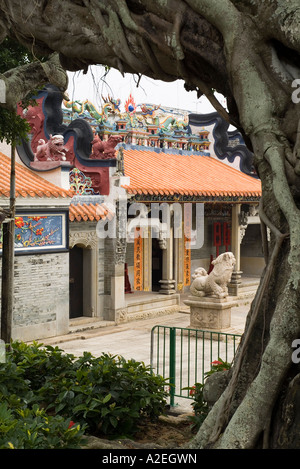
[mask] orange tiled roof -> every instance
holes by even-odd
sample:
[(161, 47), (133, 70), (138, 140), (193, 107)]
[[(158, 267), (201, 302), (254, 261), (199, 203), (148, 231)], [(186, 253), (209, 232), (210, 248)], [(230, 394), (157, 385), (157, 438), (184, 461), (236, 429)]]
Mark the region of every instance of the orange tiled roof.
[(83, 203), (79, 204), (71, 204), (69, 208), (69, 221), (98, 221), (101, 219), (107, 219), (105, 218), (111, 219), (114, 215), (110, 209), (104, 204), (90, 204)]
[[(72, 192), (63, 189), (49, 182), (32, 171), (16, 162), (16, 197), (38, 197), (42, 198), (45, 197), (72, 197)], [(11, 161), (9, 157), (0, 152), (0, 196), (10, 197), (10, 175)]]
[[(20, 164), (16, 162), (16, 197), (49, 197), (69, 197), (70, 199), (74, 196), (74, 192), (71, 190), (65, 190), (51, 183), (34, 172)], [(98, 221), (105, 218), (111, 218), (114, 214), (103, 204), (89, 204), (83, 203), (75, 205), (71, 203), (69, 210), (69, 221)], [(10, 158), (0, 152), (0, 196), (10, 197)]]
[(124, 149), (124, 169), (125, 175), (130, 177), (130, 185), (125, 187), (130, 194), (147, 195), (153, 196), (158, 195), (191, 196), (195, 196), (207, 198), (224, 197), (248, 197), (259, 198), (261, 195), (261, 183), (259, 180), (247, 175), (212, 157), (195, 155), (168, 154), (163, 152)]

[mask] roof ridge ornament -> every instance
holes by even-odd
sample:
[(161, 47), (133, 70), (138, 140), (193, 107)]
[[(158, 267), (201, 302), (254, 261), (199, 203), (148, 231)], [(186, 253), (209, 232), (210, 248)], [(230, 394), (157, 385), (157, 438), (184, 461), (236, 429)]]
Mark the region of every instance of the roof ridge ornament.
[(69, 176), (70, 188), (74, 193), (74, 195), (79, 196), (94, 195), (95, 193), (94, 189), (92, 187), (92, 181), (90, 177), (88, 177), (81, 171), (77, 168), (74, 168), (70, 171)]

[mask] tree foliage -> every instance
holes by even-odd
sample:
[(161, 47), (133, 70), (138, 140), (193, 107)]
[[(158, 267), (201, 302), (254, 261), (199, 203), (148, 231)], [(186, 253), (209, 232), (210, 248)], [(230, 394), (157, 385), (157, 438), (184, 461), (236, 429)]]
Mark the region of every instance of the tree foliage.
[[(14, 40), (7, 37), (0, 46), (0, 73), (4, 73), (21, 65), (29, 63), (31, 59), (30, 55), (27, 49)], [(13, 143), (17, 135), (22, 138), (25, 138), (29, 129), (26, 121), (16, 114), (16, 112), (9, 109), (0, 108), (0, 141), (6, 140), (9, 143)]]
[[(30, 0), (25, 2), (0, 0), (2, 39), (8, 36), (16, 39), (36, 56), (46, 56), (50, 59), (42, 65), (39, 61), (29, 68), (28, 64), (0, 76), (5, 82), (8, 89), (6, 107), (11, 107), (35, 85), (48, 80), (64, 89), (66, 85), (62, 67), (69, 70), (85, 70), (91, 64), (104, 64), (124, 72), (142, 74), (165, 81), (184, 79), (187, 90), (196, 89), (199, 95), (205, 94), (220, 114), (242, 132), (249, 147), (255, 153), (255, 166), (262, 182), (263, 194), (260, 210), (266, 265), (257, 294), (249, 313), (241, 347), (231, 372), (232, 376), (226, 389), (209, 414), (191, 445), (195, 447), (242, 448), (267, 447), (300, 447), (299, 430), (300, 415), (292, 397), (298, 395), (299, 367), (291, 359), (293, 341), (300, 336), (300, 209), (300, 136), (300, 108), (294, 93), (300, 77), (300, 17), (299, 0), (129, 0), (117, 2), (113, 0), (45, 0), (41, 2)], [(228, 113), (216, 100), (213, 89), (227, 97)], [(270, 231), (270, 242), (267, 236), (267, 227)]]
[[(4, 74), (20, 67), (28, 65), (37, 60), (27, 49), (14, 39), (8, 37), (0, 44), (0, 74)], [(8, 107), (0, 107), (0, 141), (5, 141), (10, 144), (20, 143), (21, 139), (26, 139), (30, 128), (27, 122), (17, 114), (15, 109), (11, 109)], [(21, 96), (21, 100), (20, 102), (23, 108), (25, 108), (30, 104), (35, 106), (35, 102), (32, 98), (37, 92), (38, 88), (34, 88), (29, 91), (27, 95)], [(45, 60), (42, 56), (39, 60), (43, 61)]]

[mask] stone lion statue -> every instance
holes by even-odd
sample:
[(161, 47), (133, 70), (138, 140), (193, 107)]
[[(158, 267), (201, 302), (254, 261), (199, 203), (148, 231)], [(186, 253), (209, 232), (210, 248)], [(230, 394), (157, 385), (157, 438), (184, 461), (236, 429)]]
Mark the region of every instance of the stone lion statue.
[(103, 142), (97, 134), (91, 142), (92, 146), (92, 153), (90, 157), (92, 159), (108, 159), (115, 158), (115, 154), (116, 152), (115, 148), (122, 140), (123, 139), (119, 136), (109, 136), (108, 140), (104, 141)]
[(38, 160), (57, 161), (61, 160), (64, 161), (66, 160), (66, 150), (64, 146), (64, 139), (62, 135), (50, 135), (50, 139), (46, 143), (42, 138), (38, 142), (37, 151), (34, 157)]
[(232, 252), (227, 252), (218, 256), (212, 263), (214, 266), (213, 270), (208, 274), (204, 268), (200, 267), (196, 270), (192, 276), (193, 280), (190, 289), (191, 294), (195, 296), (213, 296), (219, 298), (224, 298), (228, 296), (228, 291), (227, 284), (230, 282), (232, 273), (236, 262), (235, 258)]

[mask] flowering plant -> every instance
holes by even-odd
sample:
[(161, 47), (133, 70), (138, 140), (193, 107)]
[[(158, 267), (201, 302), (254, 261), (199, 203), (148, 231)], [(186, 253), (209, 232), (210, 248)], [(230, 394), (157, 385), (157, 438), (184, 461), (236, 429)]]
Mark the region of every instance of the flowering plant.
[(220, 371), (228, 370), (231, 368), (231, 364), (228, 362), (223, 361), (221, 358), (218, 358), (218, 360), (213, 360), (215, 361), (211, 362), (211, 370), (205, 373), (206, 377), (210, 375), (215, 372)]
[(203, 383), (197, 383), (191, 387), (183, 388), (189, 390), (189, 395), (193, 398), (194, 402), (192, 404), (194, 415), (190, 417), (192, 421), (194, 430), (198, 430), (202, 424), (206, 417), (209, 411), (208, 403), (203, 399)]
[[(194, 429), (198, 430), (200, 426), (201, 426), (209, 411), (209, 407), (203, 396), (203, 389), (204, 385), (201, 383), (197, 383), (191, 387), (183, 388), (189, 390), (189, 395), (195, 400), (192, 404), (194, 414), (191, 418), (194, 424)], [(205, 373), (205, 378), (214, 373), (219, 371), (230, 370), (231, 364), (222, 360), (220, 357), (218, 360), (214, 360), (211, 364), (211, 370)]]

